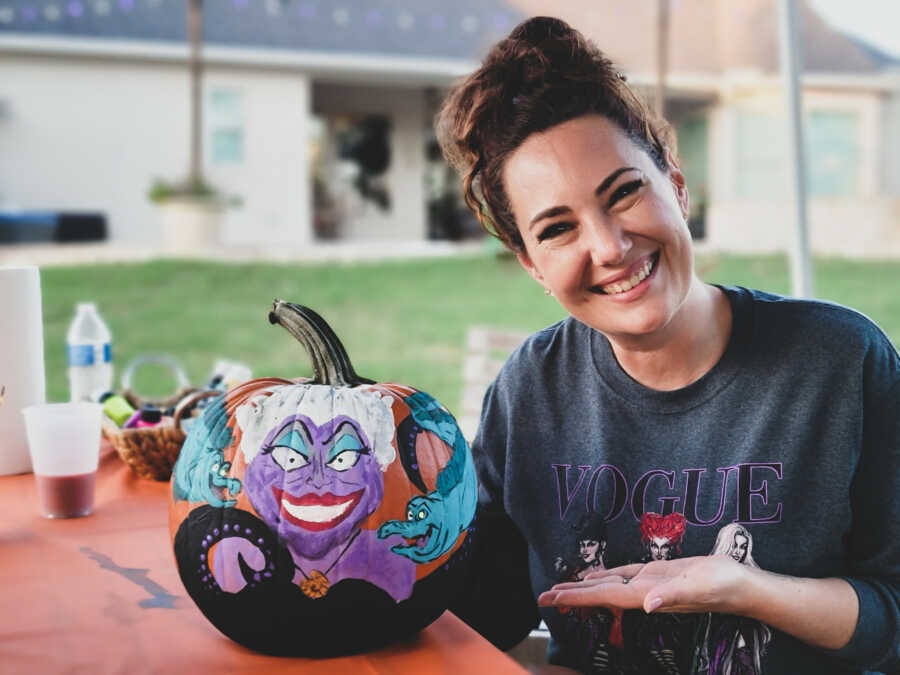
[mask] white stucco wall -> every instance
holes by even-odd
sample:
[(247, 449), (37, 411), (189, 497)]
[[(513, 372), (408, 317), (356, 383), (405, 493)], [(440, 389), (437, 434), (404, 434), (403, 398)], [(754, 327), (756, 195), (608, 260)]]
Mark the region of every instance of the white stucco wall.
[[(224, 230), (226, 241), (268, 247), (299, 247), (312, 240), (312, 220), (308, 149), (309, 117), (311, 102), (311, 89), (308, 77), (295, 72), (233, 70), (214, 66), (209, 69), (205, 78), (205, 89), (207, 93), (217, 88), (238, 91), (241, 95), (241, 113), (244, 131), (244, 159), (238, 164), (217, 164), (212, 160), (210, 143), (205, 149), (207, 174), (210, 181), (224, 191), (240, 197), (242, 206), (226, 211)], [(209, 128), (212, 121), (208, 115), (205, 120), (206, 140), (210, 139)]]
[[(0, 60), (0, 98), (6, 102), (6, 115), (0, 119), (0, 203), (31, 209), (97, 210), (106, 212), (112, 240), (157, 243), (161, 235), (157, 212), (146, 196), (153, 178), (180, 179), (188, 172), (188, 76), (184, 64), (79, 56), (43, 56), (5, 53)], [(301, 245), (311, 237), (310, 195), (306, 154), (309, 78), (297, 72), (253, 71), (213, 66), (206, 75), (205, 88), (222, 85), (238, 88), (243, 92), (246, 146), (245, 162), (235, 166), (208, 168), (208, 179), (227, 194), (241, 196), (244, 206), (227, 213), (223, 243), (233, 244), (250, 241), (283, 245)]]

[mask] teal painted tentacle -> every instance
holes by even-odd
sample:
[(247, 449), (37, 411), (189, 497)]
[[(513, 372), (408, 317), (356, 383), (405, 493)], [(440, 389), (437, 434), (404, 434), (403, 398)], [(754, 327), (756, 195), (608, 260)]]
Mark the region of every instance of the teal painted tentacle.
[(453, 447), (453, 455), (437, 476), (437, 489), (424, 496), (413, 497), (407, 504), (407, 521), (394, 520), (383, 523), (376, 534), (381, 539), (396, 533), (408, 539), (416, 539), (415, 544), (393, 546), (392, 551), (419, 563), (430, 562), (450, 550), (461, 532), (466, 530), (474, 517), (477, 500), (477, 482), (471, 452), (465, 439), (452, 417), (436, 400), (423, 392), (417, 392), (405, 400), (416, 422), (424, 429), (436, 434), (441, 440)]
[(173, 494), (175, 499), (208, 503), (212, 506), (221, 508), (234, 506), (237, 499), (225, 499), (227, 491), (233, 498), (241, 491), (241, 485), (238, 479), (226, 477), (231, 464), (224, 461), (224, 449), (231, 443), (232, 433), (227, 424), (224, 396), (219, 396), (207, 405), (202, 415), (195, 421), (185, 441), (173, 470)]

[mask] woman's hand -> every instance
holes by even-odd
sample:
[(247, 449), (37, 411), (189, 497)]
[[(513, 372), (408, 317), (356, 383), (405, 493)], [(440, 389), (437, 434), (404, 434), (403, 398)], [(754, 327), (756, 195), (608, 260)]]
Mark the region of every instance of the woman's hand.
[(847, 644), (854, 632), (858, 618), (859, 606), (856, 593), (846, 580), (838, 578), (813, 579), (780, 575), (739, 563), (726, 556), (703, 556), (630, 565), (592, 573), (582, 581), (558, 584), (538, 597), (538, 605), (564, 608), (601, 606), (626, 609), (643, 608), (646, 612), (694, 613), (717, 612), (749, 617), (792, 635), (809, 644), (829, 649), (839, 649)]
[(539, 605), (565, 607), (603, 606), (627, 609), (642, 608), (647, 612), (657, 611), (687, 613), (719, 612), (743, 614), (742, 593), (754, 568), (739, 563), (726, 556), (699, 556), (680, 559), (636, 564), (591, 573), (582, 581), (557, 584), (538, 598)]

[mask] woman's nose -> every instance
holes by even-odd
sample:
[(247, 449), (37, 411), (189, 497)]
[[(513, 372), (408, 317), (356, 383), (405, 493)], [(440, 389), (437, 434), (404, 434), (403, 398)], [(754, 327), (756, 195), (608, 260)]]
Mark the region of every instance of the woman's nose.
[(625, 259), (633, 244), (631, 238), (617, 224), (607, 221), (587, 225), (587, 241), (592, 263), (596, 266), (614, 266), (622, 263)]

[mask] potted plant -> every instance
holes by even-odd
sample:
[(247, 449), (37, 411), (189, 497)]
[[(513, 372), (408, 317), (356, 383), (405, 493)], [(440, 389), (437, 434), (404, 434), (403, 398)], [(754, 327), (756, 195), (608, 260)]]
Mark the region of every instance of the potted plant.
[(171, 183), (158, 178), (152, 184), (148, 196), (157, 206), (160, 215), (163, 246), (165, 250), (174, 253), (184, 253), (208, 248), (217, 244), (219, 240), (224, 202), (220, 194), (200, 178), (189, 178), (183, 182)]

